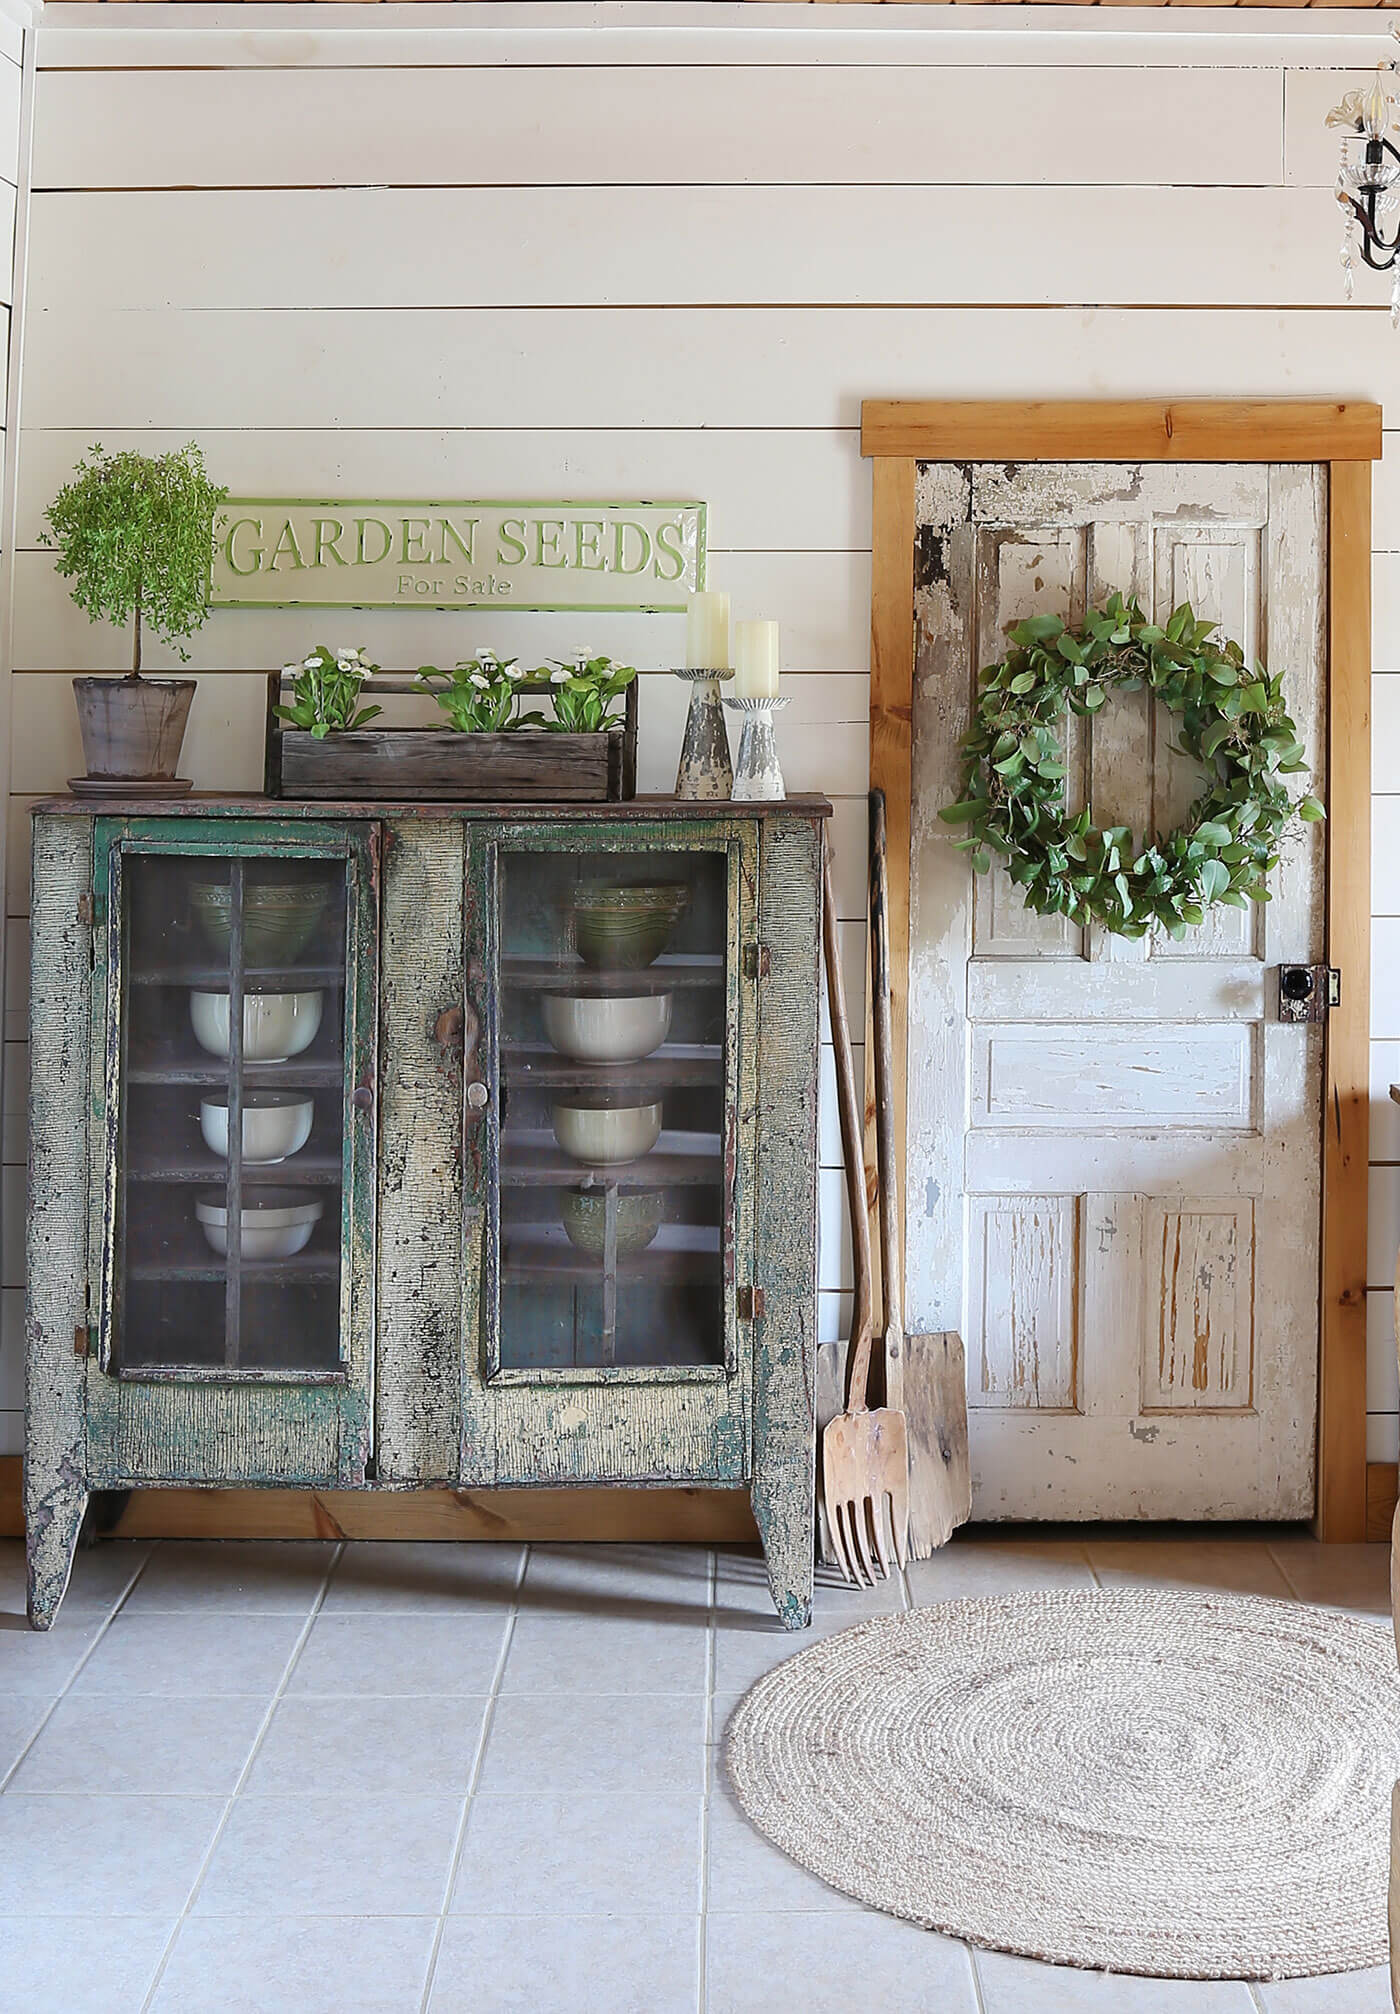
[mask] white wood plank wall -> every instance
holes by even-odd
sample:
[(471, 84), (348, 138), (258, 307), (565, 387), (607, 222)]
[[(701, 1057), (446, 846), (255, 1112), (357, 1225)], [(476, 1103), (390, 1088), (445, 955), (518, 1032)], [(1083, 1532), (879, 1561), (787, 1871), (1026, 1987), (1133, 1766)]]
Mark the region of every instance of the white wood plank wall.
[[(1374, 16), (1059, 10), (734, 6), (678, 5), (377, 7), (161, 7), (48, 6), (40, 28), (20, 439), (8, 861), (0, 1452), (18, 1445), (28, 805), (79, 766), (68, 672), (123, 667), (125, 642), (76, 612), (37, 542), (43, 507), (90, 441), (160, 450), (194, 435), (234, 491), (337, 494), (701, 495), (711, 502), (712, 576), (743, 612), (780, 618), (793, 703), (780, 728), (789, 782), (834, 795), (848, 992), (861, 1015), (870, 511), (856, 428), (862, 396), (1329, 395), (1390, 398), (1376, 521), (1376, 1085), (1373, 1194), (1372, 1458), (1395, 1458), (1399, 1403), (1390, 1344), (1390, 1276), (1400, 1227), (1400, 1113), (1384, 1096), (1400, 1057), (1400, 360), (1379, 281), (1341, 307), (1327, 106), (1383, 48)], [(541, 656), (586, 640), (654, 670), (675, 658), (681, 631), (672, 619), (222, 612), (200, 634), (188, 763), (202, 786), (253, 787), (260, 776), (261, 672), (318, 639), (365, 641), (395, 669), (482, 643)], [(823, 1334), (838, 1333), (846, 1262), (837, 1131), (829, 1094), (822, 1122)], [(665, 787), (673, 765), (684, 695), (659, 675), (643, 689), (643, 787)], [(0, 175), (13, 117), (0, 64)]]

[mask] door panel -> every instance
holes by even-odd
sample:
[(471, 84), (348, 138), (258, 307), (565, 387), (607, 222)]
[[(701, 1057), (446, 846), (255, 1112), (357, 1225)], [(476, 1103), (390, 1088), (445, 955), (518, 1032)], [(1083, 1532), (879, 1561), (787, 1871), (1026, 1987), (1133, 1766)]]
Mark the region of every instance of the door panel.
[[(752, 1367), (739, 1341), (736, 1289), (752, 1280), (755, 996), (742, 948), (756, 940), (757, 833), (728, 823), (659, 826), (592, 821), (491, 827), (472, 834), (466, 863), (467, 1029), (463, 1214), (467, 1296), (463, 1311), (464, 1399), (461, 1480), (472, 1483), (742, 1479), (747, 1476)], [(652, 936), (619, 913), (618, 890), (659, 889), (670, 920)], [(611, 1059), (600, 1053), (628, 1017), (653, 1017), (660, 1000), (665, 1018)]]
[[(976, 1516), (1304, 1516), (1312, 1507), (1318, 1304), (1321, 1030), (1278, 1023), (1275, 966), (1322, 958), (1322, 835), (1312, 826), (1291, 833), (1266, 906), (1216, 912), (1178, 943), (1157, 934), (1136, 942), (1031, 916), (1004, 874), (973, 878), (936, 812), (954, 798), (978, 667), (1004, 656), (1007, 625), (1048, 610), (1075, 622), (1119, 588), (1163, 620), (1183, 598), (1285, 676), (1285, 690), (1323, 798), (1324, 471), (1307, 466), (924, 465), (919, 474), (920, 553), (938, 558), (919, 578), (912, 849), (907, 1253), (909, 1305), (918, 1328), (961, 1328), (968, 1346)], [(1096, 823), (1171, 830), (1201, 787), (1167, 714), (1141, 694), (1117, 694), (1091, 723), (1074, 722), (1067, 738), (1069, 807), (1089, 801)]]
[(98, 820), (94, 852), (95, 947), (107, 982), (99, 994), (93, 1080), (94, 1248), (102, 1258), (86, 1387), (93, 1483), (192, 1480), (342, 1484), (364, 1480), (372, 1385), (377, 927), (377, 847), (374, 827), (309, 823), (289, 831), (248, 821)]
[(970, 1198), (972, 1272), (970, 1306), (976, 1380), (968, 1400), (973, 1407), (1075, 1410), (1078, 1319), (1079, 1198), (1060, 1195)]

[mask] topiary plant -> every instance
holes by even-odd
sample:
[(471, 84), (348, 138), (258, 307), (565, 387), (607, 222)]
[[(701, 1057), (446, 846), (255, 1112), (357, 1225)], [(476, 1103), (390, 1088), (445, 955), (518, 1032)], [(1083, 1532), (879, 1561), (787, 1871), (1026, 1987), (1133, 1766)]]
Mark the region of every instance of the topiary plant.
[(73, 582), (71, 597), (94, 621), (103, 619), (120, 626), (134, 620), (131, 677), (140, 676), (143, 626), (171, 645), (183, 662), (190, 654), (182, 645), (205, 621), (214, 538), (214, 517), (229, 491), (208, 481), (200, 448), (193, 440), (179, 450), (155, 458), (127, 450), (108, 455), (96, 444), (44, 514), (50, 530), (40, 534), (41, 542), (58, 551), (58, 572)]

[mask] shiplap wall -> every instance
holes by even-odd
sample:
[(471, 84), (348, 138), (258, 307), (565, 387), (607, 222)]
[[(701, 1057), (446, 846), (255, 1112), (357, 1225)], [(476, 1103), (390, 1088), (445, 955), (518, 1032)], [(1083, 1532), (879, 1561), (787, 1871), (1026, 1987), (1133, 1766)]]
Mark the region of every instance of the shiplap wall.
[[(870, 514), (856, 427), (862, 396), (1386, 395), (1400, 367), (1379, 287), (1351, 310), (1339, 306), (1333, 142), (1322, 113), (1383, 44), (1373, 15), (1103, 10), (739, 6), (688, 4), (381, 6), (119, 8), (50, 4), (40, 23), (14, 569), (13, 743), (7, 845), (5, 1332), (0, 1357), (0, 1450), (18, 1445), (27, 805), (81, 766), (66, 673), (123, 667), (127, 643), (74, 610), (37, 541), (43, 507), (87, 443), (162, 449), (193, 435), (236, 493), (697, 495), (711, 502), (712, 574), (743, 613), (780, 618), (791, 707), (779, 727), (790, 784), (834, 795), (848, 991), (861, 1012)], [(222, 612), (200, 633), (187, 769), (203, 786), (254, 787), (260, 777), (261, 671), (322, 639), (366, 642), (394, 669), (487, 644), (534, 658), (584, 642), (655, 669), (681, 648), (674, 618), (459, 616), (413, 611), (350, 616)], [(1400, 1111), (1384, 1101), (1400, 1047), (1400, 439), (1377, 479), (1376, 1173), (1373, 1177), (1371, 1455), (1395, 1458), (1397, 1396), (1388, 1289), (1400, 1224)], [(823, 1109), (823, 1332), (834, 1335), (845, 1312), (839, 1145), (830, 1095)], [(642, 691), (643, 788), (670, 782), (685, 695), (658, 675)]]

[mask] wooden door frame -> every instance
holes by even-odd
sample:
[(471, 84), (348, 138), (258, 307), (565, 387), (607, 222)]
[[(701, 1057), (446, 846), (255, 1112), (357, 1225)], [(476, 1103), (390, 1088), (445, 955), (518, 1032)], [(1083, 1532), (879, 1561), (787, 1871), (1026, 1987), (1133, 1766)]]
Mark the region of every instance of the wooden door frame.
[[(1300, 400), (1044, 402), (869, 400), (862, 404), (861, 453), (874, 461), (870, 724), (871, 782), (885, 791), (889, 846), (889, 902), (897, 1139), (901, 1165), (905, 1154), (917, 464), (929, 461), (1311, 462), (1327, 464), (1328, 740), (1325, 927), (1327, 961), (1342, 970), (1342, 1000), (1326, 1023), (1316, 1504), (1314, 1530), (1322, 1541), (1357, 1542), (1367, 1537), (1366, 1292), (1369, 1087), (1371, 543), (1371, 463), (1381, 457), (1381, 408), (1374, 403)], [(867, 1190), (877, 1192), (873, 1154), (867, 1146)]]

